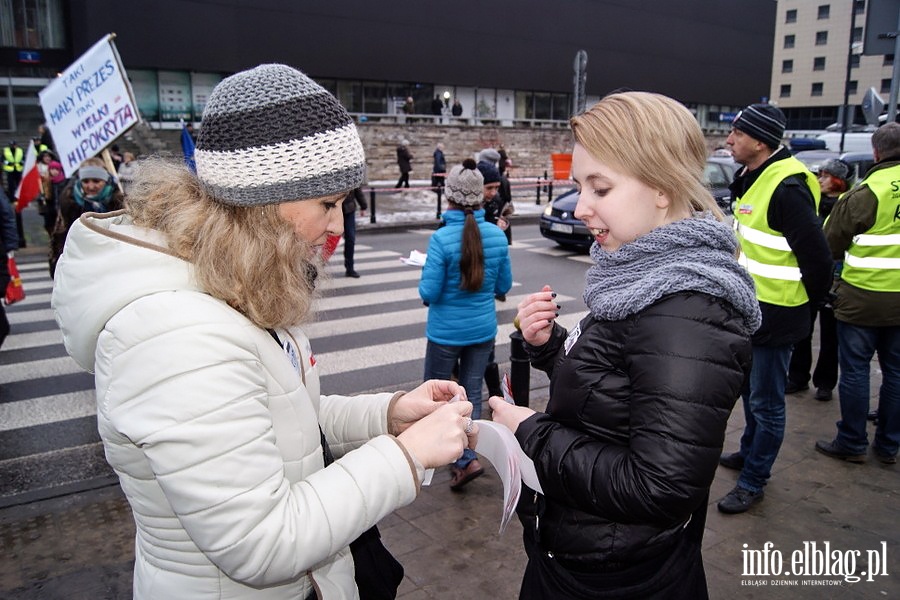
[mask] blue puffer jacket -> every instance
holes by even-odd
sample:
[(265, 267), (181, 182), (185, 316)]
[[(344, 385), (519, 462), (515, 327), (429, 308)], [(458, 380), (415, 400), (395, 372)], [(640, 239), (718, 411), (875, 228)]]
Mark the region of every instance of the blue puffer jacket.
[(511, 288), (512, 280), (508, 243), (504, 233), (495, 225), (484, 221), (484, 210), (474, 211), (481, 235), (484, 252), (484, 281), (480, 291), (472, 292), (460, 289), (461, 275), (459, 266), (465, 213), (460, 210), (448, 210), (443, 216), (445, 225), (432, 235), (419, 286), (420, 297), (429, 307), (426, 331), (426, 337), (433, 342), (445, 345), (468, 345), (480, 343), (495, 338), (497, 331), (497, 324), (494, 294), (505, 294)]

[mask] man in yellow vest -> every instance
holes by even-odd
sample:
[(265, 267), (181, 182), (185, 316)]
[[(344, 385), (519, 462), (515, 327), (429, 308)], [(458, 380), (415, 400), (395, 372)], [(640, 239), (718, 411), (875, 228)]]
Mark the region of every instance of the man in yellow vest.
[(733, 195), (735, 227), (741, 247), (740, 261), (753, 277), (762, 315), (762, 325), (752, 336), (753, 362), (750, 376), (742, 392), (746, 426), (737, 452), (721, 455), (720, 465), (741, 471), (736, 487), (718, 502), (718, 509), (725, 514), (742, 513), (763, 499), (765, 487), (783, 441), (785, 425), (785, 389), (792, 346), (810, 334), (810, 307), (823, 302), (832, 281), (832, 262), (817, 214), (820, 192), (816, 177), (781, 144), (787, 119), (778, 108), (767, 104), (752, 104), (738, 114), (726, 141), (737, 163), (744, 165), (730, 187)]
[(14, 202), (15, 193), (19, 183), (24, 166), (24, 153), (15, 140), (10, 140), (9, 145), (3, 149), (3, 170), (6, 176), (8, 197)]
[(900, 444), (900, 124), (892, 122), (879, 127), (872, 136), (873, 153), (876, 163), (858, 185), (839, 199), (825, 224), (825, 233), (833, 258), (844, 261), (833, 306), (837, 324), (840, 372), (839, 388), (841, 420), (837, 422), (837, 434), (833, 441), (818, 441), (815, 449), (830, 457), (855, 463), (865, 462), (868, 448), (866, 425), (870, 394), (870, 362), (877, 351), (882, 376), (873, 451), (876, 458), (883, 464), (895, 464)]

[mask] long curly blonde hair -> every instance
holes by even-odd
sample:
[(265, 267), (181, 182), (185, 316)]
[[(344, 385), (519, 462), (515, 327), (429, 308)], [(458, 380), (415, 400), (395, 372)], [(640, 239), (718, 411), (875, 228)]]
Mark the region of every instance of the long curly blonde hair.
[(313, 280), (318, 273), (317, 265), (310, 260), (310, 246), (296, 235), (292, 227), (277, 214), (277, 205), (253, 207), (236, 207), (219, 203), (202, 190), (195, 176), (182, 163), (158, 158), (139, 161), (136, 175), (125, 201), (126, 210), (136, 225), (158, 231), (165, 236), (170, 252), (193, 265), (199, 286), (212, 296), (222, 300), (262, 328), (288, 327), (298, 324), (309, 318), (314, 290)]

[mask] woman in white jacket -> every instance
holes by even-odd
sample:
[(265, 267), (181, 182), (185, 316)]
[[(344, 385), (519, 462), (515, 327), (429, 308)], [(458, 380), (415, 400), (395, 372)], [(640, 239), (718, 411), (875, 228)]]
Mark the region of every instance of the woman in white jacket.
[(462, 388), (450, 381), (429, 381), (412, 392), (351, 397), (320, 396), (315, 357), (299, 325), (310, 315), (319, 249), (328, 236), (342, 233), (341, 200), (365, 179), (362, 145), (349, 115), (331, 95), (299, 71), (282, 65), (263, 65), (222, 80), (208, 98), (196, 151), (196, 176), (179, 164), (152, 159), (142, 164), (123, 211), (102, 215), (86, 214), (72, 227), (56, 276), (52, 302), (69, 354), (96, 376), (99, 427), (108, 460), (117, 473), (136, 520), (134, 598), (359, 598), (349, 543), (389, 513), (415, 499), (425, 469), (450, 463), (476, 442), (469, 401), (449, 402)]

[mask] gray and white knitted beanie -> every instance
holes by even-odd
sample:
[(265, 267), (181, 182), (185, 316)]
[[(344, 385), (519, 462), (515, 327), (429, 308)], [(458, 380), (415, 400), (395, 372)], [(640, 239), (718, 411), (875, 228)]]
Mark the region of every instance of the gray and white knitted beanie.
[(318, 198), (354, 189), (365, 181), (365, 159), (362, 144), (352, 118), (335, 97), (298, 70), (282, 64), (265, 64), (233, 75), (221, 81), (212, 91), (204, 110), (195, 155), (197, 177), (206, 192), (224, 204), (239, 206), (258, 206), (290, 201)]
[(455, 203), (464, 207), (473, 208), (480, 205), (483, 199), (484, 176), (476, 167), (474, 159), (466, 159), (463, 163), (455, 166), (451, 169), (446, 179), (445, 186), (447, 200)]

